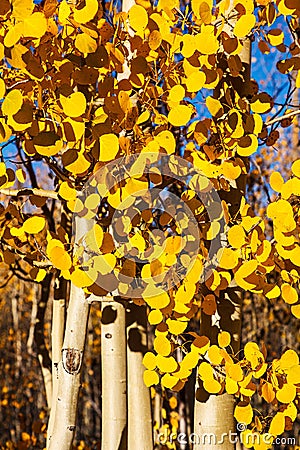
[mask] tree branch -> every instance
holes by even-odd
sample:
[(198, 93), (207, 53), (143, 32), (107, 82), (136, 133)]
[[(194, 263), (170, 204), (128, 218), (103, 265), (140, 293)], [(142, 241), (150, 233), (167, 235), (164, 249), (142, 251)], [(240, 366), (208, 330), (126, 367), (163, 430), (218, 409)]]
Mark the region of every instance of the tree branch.
[(23, 188), (21, 189), (0, 189), (0, 194), (11, 196), (16, 196), (18, 197), (28, 195), (33, 195), (55, 199), (58, 199), (58, 195), (57, 192), (50, 190), (46, 190), (34, 188)]
[(292, 117), (300, 114), (300, 109), (293, 111), (284, 115), (273, 119), (265, 123), (266, 126), (269, 126), (277, 122), (279, 122), (284, 119)]

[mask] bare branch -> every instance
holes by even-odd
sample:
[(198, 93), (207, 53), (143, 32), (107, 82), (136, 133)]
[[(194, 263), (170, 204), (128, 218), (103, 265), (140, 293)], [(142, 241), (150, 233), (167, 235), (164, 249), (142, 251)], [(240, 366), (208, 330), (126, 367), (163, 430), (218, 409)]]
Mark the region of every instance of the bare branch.
[(21, 189), (0, 189), (0, 194), (11, 196), (16, 196), (18, 197), (28, 195), (33, 195), (55, 199), (58, 199), (58, 195), (57, 192), (51, 190), (47, 190), (32, 188), (23, 188)]
[(277, 122), (279, 122), (284, 119), (292, 117), (300, 114), (300, 109), (293, 111), (284, 115), (273, 119), (265, 123), (266, 126), (269, 126)]

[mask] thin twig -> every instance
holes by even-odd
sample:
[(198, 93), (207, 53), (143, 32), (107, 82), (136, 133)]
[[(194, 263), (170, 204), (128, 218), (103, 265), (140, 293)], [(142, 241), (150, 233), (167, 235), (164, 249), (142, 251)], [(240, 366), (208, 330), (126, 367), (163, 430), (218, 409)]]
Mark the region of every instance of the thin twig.
[(277, 122), (279, 122), (284, 119), (292, 117), (300, 114), (300, 109), (291, 112), (279, 117), (273, 119), (265, 123), (266, 126), (269, 126)]

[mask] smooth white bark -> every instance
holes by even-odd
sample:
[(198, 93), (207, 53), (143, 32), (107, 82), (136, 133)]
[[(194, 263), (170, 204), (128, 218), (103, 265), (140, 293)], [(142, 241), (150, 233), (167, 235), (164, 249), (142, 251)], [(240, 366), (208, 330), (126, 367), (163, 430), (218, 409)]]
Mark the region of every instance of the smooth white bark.
[[(53, 419), (53, 430), (51, 436), (49, 433), (49, 450), (70, 450), (75, 433), (78, 398), (80, 386), (80, 380), (89, 312), (89, 304), (82, 289), (71, 284), (70, 299), (68, 308), (64, 339), (62, 351), (62, 357), (58, 364), (58, 393), (56, 398), (55, 415)], [(75, 244), (93, 227), (93, 220), (75, 218)]]
[[(128, 448), (131, 450), (148, 450), (153, 448), (153, 437), (152, 424), (151, 405), (150, 390), (146, 386), (143, 380), (144, 367), (142, 363), (144, 351), (147, 347), (146, 312), (146, 307), (141, 307), (135, 307), (128, 313), (128, 319), (133, 321), (127, 327), (127, 371), (128, 417)], [(140, 321), (138, 315), (143, 319), (145, 319)]]
[(126, 344), (125, 321), (125, 310), (124, 305), (114, 301), (109, 305), (102, 303), (101, 349), (102, 379), (102, 437), (101, 450), (127, 450), (127, 384), (126, 361)]
[(195, 450), (233, 450), (235, 447), (235, 440), (236, 436), (231, 433), (235, 433), (235, 426), (233, 413), (234, 403), (234, 399), (232, 395), (224, 394), (219, 396), (212, 395), (206, 402), (195, 401), (195, 417), (194, 434), (192, 441), (196, 442), (193, 448)]

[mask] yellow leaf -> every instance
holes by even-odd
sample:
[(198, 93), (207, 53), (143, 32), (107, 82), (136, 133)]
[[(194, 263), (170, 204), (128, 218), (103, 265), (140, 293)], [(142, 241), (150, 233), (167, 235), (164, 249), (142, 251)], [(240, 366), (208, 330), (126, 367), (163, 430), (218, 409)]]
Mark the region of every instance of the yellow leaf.
[(216, 53), (219, 47), (219, 43), (216, 35), (215, 34), (215, 28), (214, 26), (209, 24), (204, 26), (204, 23), (201, 27), (201, 32), (196, 35), (195, 38), (195, 49), (197, 50), (204, 55), (211, 55)]
[(281, 292), (279, 286), (275, 285), (272, 289), (265, 294), (267, 299), (273, 299), (278, 298), (281, 294)]
[(206, 103), (206, 105), (210, 113), (213, 117), (218, 115), (219, 113), (223, 111), (223, 108), (221, 102), (217, 99), (214, 98), (210, 96), (208, 96), (205, 101)]
[(146, 302), (151, 308), (156, 309), (162, 309), (166, 307), (170, 303), (170, 299), (168, 294), (165, 292), (163, 292), (163, 293), (149, 297), (147, 296), (143, 297)]
[(204, 380), (213, 379), (214, 372), (213, 368), (210, 364), (206, 362), (202, 362), (199, 366), (198, 371), (198, 375)]
[(5, 97), (2, 106), (2, 114), (10, 116), (14, 115), (20, 110), (23, 103), (23, 97), (21, 92), (17, 89), (14, 89), (8, 93)]
[(150, 112), (151, 111), (147, 110), (143, 112), (142, 112), (138, 118), (136, 122), (136, 125), (139, 125), (147, 122), (150, 118)]
[(192, 113), (193, 112), (191, 107), (184, 105), (180, 105), (173, 107), (170, 111), (168, 115), (168, 121), (169, 121), (171, 125), (180, 127), (181, 126), (186, 126), (190, 119), (191, 119)]
[(192, 72), (184, 81), (185, 85), (186, 83), (187, 91), (192, 92), (199, 92), (203, 87), (206, 81), (206, 77), (204, 73), (205, 72), (198, 71), (194, 71), (196, 72)]
[(210, 24), (212, 20), (211, 7), (207, 2), (201, 2), (200, 5), (199, 12), (201, 20), (206, 24)]
[(300, 384), (300, 364), (299, 366), (298, 364), (293, 366), (288, 369), (287, 378), (287, 383), (292, 384)]
[(226, 392), (231, 395), (233, 395), (237, 393), (239, 388), (238, 383), (231, 378), (227, 376), (226, 375), (225, 386)]
[(91, 286), (94, 282), (94, 280), (89, 276), (87, 271), (81, 270), (82, 269), (76, 267), (74, 271), (72, 273), (70, 278), (72, 283), (76, 286), (80, 288)]
[(171, 344), (169, 340), (164, 336), (157, 336), (154, 340), (154, 348), (158, 355), (164, 356), (168, 356), (171, 352)]
[(0, 80), (0, 99), (3, 99), (6, 91), (6, 88), (4, 80), (1, 77)]
[(29, 234), (36, 234), (42, 231), (44, 228), (46, 224), (46, 222), (45, 218), (38, 216), (34, 216), (29, 218), (24, 222), (23, 227), (23, 231)]
[(191, 348), (192, 352), (196, 352), (200, 354), (205, 354), (206, 352), (210, 346), (210, 341), (208, 337), (206, 336), (200, 336), (196, 338), (191, 345)]
[(161, 384), (165, 387), (169, 389), (173, 389), (176, 384), (178, 383), (178, 379), (174, 376), (168, 373), (164, 375), (161, 380)]
[(258, 141), (257, 137), (253, 134), (249, 134), (239, 139), (237, 146), (237, 153), (241, 156), (249, 156), (251, 155), (257, 150), (258, 146)]
[(77, 159), (64, 167), (74, 175), (81, 174), (87, 171), (90, 166), (91, 163), (87, 160), (82, 152), (80, 152), (79, 154), (78, 152)]
[(131, 27), (134, 31), (141, 32), (147, 27), (148, 23), (148, 16), (147, 12), (142, 6), (138, 5), (133, 5), (130, 9), (128, 14), (129, 22)]
[(253, 102), (250, 105), (252, 112), (261, 114), (265, 113), (270, 110), (272, 106), (271, 102), (271, 98), (267, 95), (264, 93), (262, 93), (255, 97)]
[(155, 385), (159, 383), (159, 377), (157, 373), (155, 371), (151, 370), (145, 370), (143, 375), (143, 379), (146, 386), (149, 387), (153, 385)]
[(285, 424), (285, 418), (283, 413), (282, 412), (278, 412), (274, 417), (271, 422), (269, 430), (269, 433), (274, 436), (280, 435), (284, 432)]
[(116, 256), (110, 253), (106, 253), (108, 254), (100, 255), (93, 257), (94, 265), (94, 267), (100, 274), (105, 275), (111, 273), (114, 268), (115, 268), (117, 260), (116, 261)]
[(175, 85), (170, 89), (168, 99), (173, 102), (178, 102), (182, 101), (185, 96), (185, 90), (183, 86), (181, 85)]
[(222, 387), (220, 383), (217, 380), (213, 379), (205, 379), (203, 383), (203, 387), (207, 392), (212, 394), (216, 394), (220, 392)]
[(296, 289), (287, 283), (283, 283), (281, 286), (281, 291), (282, 297), (286, 303), (291, 304), (297, 303), (298, 299), (298, 293)]
[(89, 250), (94, 251), (92, 252), (98, 253), (103, 241), (104, 233), (102, 228), (99, 224), (95, 223), (92, 229), (86, 233), (85, 238), (85, 243)]
[(173, 320), (169, 318), (166, 322), (168, 326), (169, 330), (169, 332), (173, 334), (173, 335), (177, 335), (182, 334), (185, 330), (187, 326), (188, 323), (186, 322), (175, 320)]
[(156, 325), (162, 322), (163, 318), (163, 315), (160, 310), (156, 309), (155, 309), (151, 311), (148, 316), (148, 320), (150, 325)]
[(49, 258), (52, 263), (54, 267), (58, 268), (60, 270), (68, 270), (71, 268), (72, 264), (71, 258), (64, 248), (58, 247), (53, 247), (49, 252), (48, 254)]
[(253, 416), (253, 410), (251, 405), (250, 404), (246, 404), (240, 403), (242, 404), (239, 404), (235, 407), (234, 416), (238, 423), (246, 424), (250, 424), (252, 420)]
[(79, 23), (83, 24), (88, 22), (93, 19), (96, 14), (98, 10), (98, 0), (85, 0), (85, 5), (83, 8), (74, 10), (74, 20)]
[(294, 350), (288, 349), (290, 350), (285, 351), (281, 357), (280, 360), (280, 366), (281, 370), (285, 370), (288, 369), (293, 366), (299, 364), (299, 358), (297, 354)]
[(24, 36), (29, 37), (40, 38), (46, 33), (47, 29), (47, 20), (44, 14), (40, 12), (36, 12), (24, 19), (23, 28), (23, 32)]
[(162, 41), (162, 37), (161, 33), (157, 30), (153, 30), (150, 35), (149, 38), (149, 46), (151, 49), (152, 50), (157, 50), (160, 46)]
[(238, 165), (233, 162), (235, 161), (226, 161), (221, 164), (222, 173), (226, 178), (230, 180), (234, 180), (238, 178), (240, 176), (241, 172), (241, 167)]
[(100, 136), (100, 155), (99, 160), (104, 162), (109, 161), (115, 159), (116, 156), (119, 150), (119, 141), (117, 136), (111, 133), (107, 134), (104, 134)]
[(288, 403), (292, 402), (295, 398), (296, 394), (296, 388), (294, 385), (290, 384), (284, 384), (283, 387), (276, 392), (276, 397), (279, 402), (284, 403)]
[(156, 368), (156, 358), (158, 357), (151, 352), (148, 352), (144, 355), (143, 360), (143, 364), (146, 368), (147, 369), (152, 370)]
[(267, 210), (267, 214), (269, 218), (275, 219), (281, 216), (292, 216), (293, 214), (293, 210), (291, 205), (287, 200), (281, 199), (268, 205)]
[(207, 354), (208, 356), (208, 358), (212, 365), (220, 365), (224, 359), (220, 348), (216, 345), (212, 345), (208, 350)]
[(294, 403), (292, 401), (283, 412), (284, 415), (291, 418), (293, 422), (296, 420), (298, 414), (297, 413), (297, 409)]
[(22, 20), (27, 17), (31, 15), (35, 6), (33, 0), (13, 0), (11, 1), (12, 7), (12, 17)]
[(241, 225), (235, 225), (228, 230), (227, 238), (230, 245), (235, 248), (240, 248), (245, 244), (246, 240), (246, 235), (244, 229)]
[(39, 145), (35, 143), (34, 142), (34, 146), (38, 154), (45, 156), (53, 156), (60, 152), (62, 150), (63, 146), (63, 142), (57, 135), (53, 140), (49, 140), (48, 145), (46, 139), (47, 139), (46, 134), (45, 132), (43, 136), (44, 136), (45, 142), (44, 140), (43, 145)]
[(253, 342), (249, 342), (245, 345), (244, 349), (244, 353), (245, 357), (251, 364), (252, 369), (255, 370), (257, 366), (259, 366), (264, 360), (263, 354), (261, 352), (257, 344)]
[(219, 346), (224, 348), (230, 345), (231, 339), (231, 334), (226, 331), (221, 331), (218, 335), (218, 342)]
[(284, 183), (284, 180), (282, 176), (279, 172), (272, 172), (271, 176), (270, 177), (270, 185), (273, 190), (280, 193)]
[(69, 4), (68, 4), (66, 0), (63, 0), (59, 5), (59, 10), (58, 17), (60, 24), (65, 25), (67, 19), (71, 13), (71, 9)]
[(291, 307), (291, 311), (292, 313), (295, 317), (300, 319), (300, 305), (294, 305)]
[(242, 38), (249, 34), (256, 22), (256, 19), (254, 14), (245, 14), (240, 17), (235, 24), (233, 32), (236, 37), (241, 38)]
[(242, 381), (244, 378), (243, 370), (242, 369), (238, 363), (236, 364), (226, 363), (225, 366), (226, 371), (229, 377), (235, 381), (238, 382)]
[(75, 47), (81, 52), (85, 54), (92, 53), (96, 52), (97, 48), (97, 43), (95, 39), (94, 39), (86, 33), (81, 33), (76, 36), (75, 43)]
[(20, 168), (16, 170), (16, 176), (18, 180), (20, 183), (24, 183), (26, 180), (26, 172), (24, 172), (24, 170)]
[(163, 356), (159, 354), (158, 354), (156, 358), (156, 361), (158, 369), (162, 372), (169, 373), (175, 372), (177, 369), (178, 368), (178, 364), (174, 357), (170, 356), (170, 357)]
[(85, 198), (84, 206), (88, 209), (95, 209), (99, 207), (99, 204), (101, 200), (100, 195), (96, 193), (91, 193), (93, 194), (88, 195), (86, 199)]
[(60, 101), (62, 105), (64, 114), (70, 117), (77, 117), (81, 116), (85, 113), (86, 107), (86, 99), (83, 93), (81, 92), (73, 92), (72, 94), (67, 97), (66, 97), (62, 95), (60, 97)]
[(294, 177), (290, 179), (285, 183), (284, 184), (281, 190), (281, 195), (283, 199), (287, 199), (292, 195), (300, 196), (300, 181), (298, 178)]
[(158, 142), (159, 146), (165, 149), (168, 154), (171, 154), (175, 152), (176, 144), (176, 142), (174, 136), (170, 131), (166, 130), (164, 130), (155, 136), (155, 141)]
[(65, 181), (63, 181), (60, 185), (58, 192), (58, 193), (63, 199), (68, 200), (75, 199), (77, 195), (77, 193), (76, 189), (75, 189), (69, 185), (69, 183)]
[(279, 29), (274, 29), (267, 33), (267, 38), (269, 42), (272, 46), (277, 46), (282, 44), (284, 40), (284, 33)]
[(224, 247), (226, 248), (222, 248), (218, 251), (217, 256), (219, 263), (219, 267), (222, 268), (227, 269), (231, 269), (235, 268), (238, 264), (239, 256), (237, 252), (237, 251), (231, 249)]

